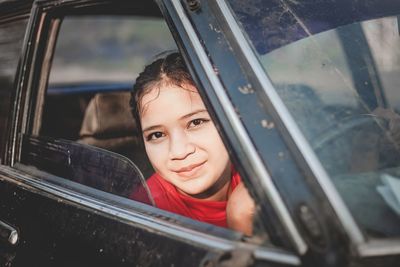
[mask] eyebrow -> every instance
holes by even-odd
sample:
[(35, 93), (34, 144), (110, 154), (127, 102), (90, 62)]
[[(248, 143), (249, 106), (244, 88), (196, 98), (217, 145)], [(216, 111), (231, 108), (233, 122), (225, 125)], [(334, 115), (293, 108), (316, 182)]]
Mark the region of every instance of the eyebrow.
[(207, 110), (205, 109), (200, 109), (196, 110), (181, 117), (180, 119), (183, 119), (188, 118), (199, 113), (207, 112)]
[[(185, 115), (180, 118), (180, 120), (188, 118), (200, 113), (207, 112), (207, 110), (205, 109), (200, 109), (196, 110)], [(154, 130), (161, 127), (161, 125), (152, 125), (154, 126), (150, 126), (142, 130), (142, 133), (145, 133), (143, 132)]]

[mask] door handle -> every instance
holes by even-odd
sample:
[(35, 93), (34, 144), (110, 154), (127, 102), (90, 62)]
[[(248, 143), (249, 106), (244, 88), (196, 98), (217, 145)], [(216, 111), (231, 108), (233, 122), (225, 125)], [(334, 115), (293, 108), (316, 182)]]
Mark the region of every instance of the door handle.
[(13, 227), (10, 225), (0, 220), (0, 242), (5, 243), (12, 246), (16, 245), (18, 243), (19, 237), (18, 231)]

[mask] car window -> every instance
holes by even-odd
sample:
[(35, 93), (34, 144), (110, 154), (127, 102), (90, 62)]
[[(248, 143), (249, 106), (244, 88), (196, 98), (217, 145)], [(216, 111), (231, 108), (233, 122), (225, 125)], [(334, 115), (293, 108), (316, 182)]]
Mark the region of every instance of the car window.
[(0, 163), (3, 159), (3, 154), (6, 142), (6, 137), (7, 129), (11, 112), (11, 103), (15, 88), (14, 85), (20, 54), (21, 56), (23, 40), (27, 23), (27, 20), (20, 20), (2, 23), (0, 19), (0, 48), (1, 52), (0, 59), (0, 153)]
[(59, 31), (50, 72), (48, 85), (40, 129), (40, 134), (44, 136), (73, 140), (81, 143), (95, 146), (118, 153), (134, 161), (147, 177), (153, 171), (140, 145), (129, 105), (130, 93), (134, 80), (145, 64), (158, 54), (167, 51), (176, 49), (176, 45), (164, 21), (158, 17), (88, 15), (82, 16), (66, 16), (62, 21)]
[[(400, 134), (400, 96), (399, 92), (400, 52), (399, 20), (400, 6), (394, 1), (388, 1), (392, 4), (380, 5), (379, 1), (371, 1), (370, 6), (354, 1), (333, 3), (328, 1), (310, 1), (306, 3), (292, 3), (285, 5), (280, 1), (272, 1), (253, 9), (244, 9), (239, 1), (231, 0), (231, 6), (245, 33), (252, 45), (260, 63), (271, 80), (280, 97), (322, 164), (356, 221), (369, 238), (400, 237), (400, 164), (399, 138)], [(333, 11), (341, 10), (338, 14)]]
[[(104, 15), (75, 15), (64, 17), (60, 22), (49, 71), (49, 75), (42, 106), (38, 108), (42, 120), (36, 120), (31, 134), (25, 134), (22, 138), (22, 149), (20, 163), (25, 166), (17, 165), (19, 169), (27, 170), (27, 164), (56, 176), (113, 194), (150, 204), (155, 204), (144, 179), (148, 179), (154, 172), (143, 146), (138, 126), (135, 122), (130, 105), (130, 93), (136, 78), (146, 65), (158, 58), (178, 49), (164, 20), (157, 17), (140, 17), (121, 15), (108, 16)], [(213, 203), (209, 207), (216, 210), (215, 214), (218, 222), (223, 221), (223, 225), (207, 221), (216, 225), (226, 227), (225, 207), (221, 216), (221, 205)], [(236, 187), (240, 182), (240, 176), (234, 168), (229, 168), (229, 178), (234, 177)], [(210, 214), (199, 210), (199, 218), (206, 217)], [(257, 222), (254, 233), (263, 230)], [(228, 186), (225, 191), (230, 194), (233, 189)], [(133, 182), (126, 176), (130, 173), (135, 173), (131, 178)], [(161, 209), (174, 212), (167, 208), (155, 205)], [(197, 120), (187, 124), (197, 126)], [(123, 167), (120, 176), (117, 169)], [(180, 170), (189, 174), (190, 170)], [(264, 233), (262, 242), (267, 238)], [(130, 161), (133, 165), (127, 164), (126, 160)], [(169, 185), (172, 191), (176, 187)], [(139, 170), (140, 174), (136, 174), (135, 169)], [(260, 239), (253, 239), (261, 243)], [(227, 159), (230, 164), (227, 150)]]
[(95, 94), (99, 93), (120, 92), (126, 92), (130, 90), (136, 77), (146, 63), (153, 57), (166, 50), (177, 49), (164, 20), (157, 18), (122, 16), (67, 16), (63, 20), (59, 31), (51, 67), (42, 123), (40, 131), (43, 135), (77, 140), (80, 136), (79, 132), (86, 107)]

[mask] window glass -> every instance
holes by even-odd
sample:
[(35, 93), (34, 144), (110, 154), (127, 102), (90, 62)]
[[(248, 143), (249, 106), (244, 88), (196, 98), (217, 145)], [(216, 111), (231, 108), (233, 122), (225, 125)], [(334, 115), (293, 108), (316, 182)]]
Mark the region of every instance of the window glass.
[(0, 102), (0, 152), (1, 150), (0, 161), (1, 162), (7, 135), (7, 127), (9, 122), (9, 118), (11, 114), (11, 99), (14, 89), (14, 82), (16, 78), (17, 67), (20, 58), (27, 20), (4, 23), (0, 25)]
[[(51, 138), (22, 135), (22, 150), (20, 162), (24, 170), (28, 170), (25, 166), (35, 166), (29, 173), (35, 173), (34, 169), (43, 170), (53, 175), (65, 178), (71, 181), (104, 191), (105, 192), (128, 198), (135, 192), (133, 199), (151, 205), (155, 204), (151, 198), (142, 173), (135, 164), (115, 153), (111, 153), (91, 146), (86, 146), (73, 141), (56, 139)], [(47, 180), (61, 180), (47, 175)]]
[(398, 89), (400, 84), (400, 44), (399, 23), (400, 5), (398, 1), (386, 1), (384, 5), (379, 1), (360, 2), (356, 1), (307, 1), (307, 3), (293, 2), (284, 6), (281, 1), (270, 1), (261, 5), (257, 0), (251, 1), (253, 5), (243, 5), (240, 1), (230, 0), (231, 5), (261, 64), (272, 81), (281, 98), (328, 173), (357, 222), (368, 236), (377, 238), (400, 237), (400, 94)]

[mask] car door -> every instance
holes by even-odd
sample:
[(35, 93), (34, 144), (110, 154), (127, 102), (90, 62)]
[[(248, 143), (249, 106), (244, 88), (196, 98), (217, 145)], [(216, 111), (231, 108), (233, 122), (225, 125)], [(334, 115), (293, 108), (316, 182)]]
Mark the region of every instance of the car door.
[[(282, 1), (193, 1), (180, 9), (178, 1), (165, 2), (166, 6), (178, 13), (180, 18), (187, 14), (187, 24), (182, 23), (187, 32), (189, 46), (205, 50), (199, 60), (204, 66), (209, 64), (208, 72), (217, 74), (216, 81), (229, 96), (231, 107), (225, 108), (225, 114), (232, 112), (238, 114), (251, 142), (240, 140), (233, 147), (235, 154), (243, 153), (255, 163), (257, 159), (244, 152), (254, 145), (268, 173), (255, 172), (250, 176), (259, 178), (250, 180), (255, 195), (264, 194), (273, 202), (270, 180), (275, 184), (288, 210), (275, 208), (280, 218), (285, 218), (283, 225), (305, 265), (316, 266), (397, 266), (399, 257), (398, 212), (381, 187), (390, 188), (385, 180), (389, 175), (391, 180), (398, 181), (398, 151), (393, 140), (383, 149), (378, 144), (371, 141), (377, 131), (380, 135), (377, 140), (385, 140), (390, 133), (382, 131), (384, 125), (363, 116), (381, 117), (370, 109), (367, 100), (377, 103), (382, 99), (372, 99), (384, 89), (393, 96), (391, 115), (397, 118), (398, 106), (394, 93), (398, 86), (391, 86), (394, 76), (398, 76), (399, 66), (390, 62), (398, 59), (398, 26), (399, 3), (395, 1), (361, 3), (354, 1), (312, 1), (304, 2)], [(347, 54), (349, 48), (357, 49), (358, 53)], [(224, 100), (216, 95), (210, 102)], [(382, 156), (371, 159), (374, 152)], [(377, 40), (378, 36), (384, 36), (388, 39)], [(373, 59), (380, 70), (376, 72)], [(265, 188), (264, 193), (256, 191), (260, 188)], [(361, 28), (368, 38), (359, 33)], [(370, 76), (366, 77), (365, 68)]]
[[(69, 32), (64, 30), (69, 19), (78, 21), (77, 27), (85, 28), (84, 19), (92, 20), (100, 17), (108, 21), (137, 17), (152, 18), (162, 18), (159, 9), (166, 18), (177, 46), (192, 67), (193, 74), (208, 79), (204, 72), (196, 72), (194, 67), (198, 62), (197, 51), (187, 49), (186, 32), (171, 23), (171, 17), (178, 18), (175, 12), (170, 12), (160, 1), (160, 9), (156, 4), (146, 1), (72, 1), (34, 1), (31, 11), (23, 48), (20, 57), (19, 75), (12, 87), (14, 97), (6, 146), (0, 171), (0, 213), (1, 243), (0, 250), (4, 266), (11, 266), (209, 266), (228, 265), (245, 266), (255, 264), (270, 266), (292, 266), (299, 265), (298, 249), (303, 250), (302, 241), (296, 234), (296, 228), (288, 222), (289, 227), (282, 227), (283, 219), (278, 217), (269, 200), (260, 201), (260, 194), (254, 195), (256, 200), (262, 202), (263, 209), (257, 217), (257, 232), (250, 238), (240, 233), (199, 222), (155, 208), (147, 191), (142, 173), (132, 161), (116, 153), (73, 140), (65, 140), (64, 132), (51, 131), (49, 112), (56, 112), (48, 104), (54, 92), (59, 92), (64, 99), (76, 86), (52, 87), (52, 77), (57, 58), (58, 41), (66, 34), (74, 34), (74, 26)], [(126, 197), (132, 189), (144, 189), (144, 198), (134, 201)], [(225, 132), (226, 146), (231, 147), (238, 134), (227, 128)], [(239, 154), (236, 158), (241, 173), (245, 180), (249, 173), (242, 161), (245, 157)], [(88, 56), (73, 41), (73, 59)], [(221, 103), (209, 101), (207, 105), (216, 114), (222, 114)], [(90, 93), (104, 92), (104, 85), (90, 84)], [(213, 99), (213, 87), (208, 86), (202, 94), (205, 99)], [(264, 210), (271, 212), (268, 221), (275, 224), (266, 229)], [(90, 31), (86, 36), (81, 36), (78, 41), (90, 43)], [(68, 109), (63, 113), (58, 114), (61, 121), (68, 115)], [(219, 121), (220, 129), (227, 127), (226, 121)], [(67, 76), (67, 69), (61, 69), (61, 78)], [(90, 73), (88, 65), (80, 65), (85, 67), (84, 76)], [(283, 205), (279, 198), (274, 200), (274, 205)], [(100, 29), (114, 30), (98, 23)], [(63, 127), (65, 122), (56, 127)], [(130, 27), (121, 29), (129, 31)], [(205, 85), (199, 83), (200, 89)], [(230, 149), (233, 155), (236, 150)], [(73, 105), (66, 105), (67, 109)]]

